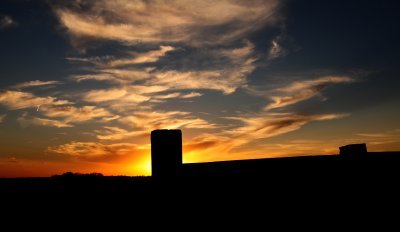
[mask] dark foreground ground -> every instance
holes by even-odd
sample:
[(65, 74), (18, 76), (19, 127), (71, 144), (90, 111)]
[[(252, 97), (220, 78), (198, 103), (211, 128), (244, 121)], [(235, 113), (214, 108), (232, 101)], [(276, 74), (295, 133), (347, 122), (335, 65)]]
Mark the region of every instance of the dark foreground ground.
[(55, 196), (82, 197), (88, 196), (97, 197), (105, 197), (118, 196), (119, 199), (124, 198), (138, 197), (147, 198), (167, 196), (180, 196), (185, 197), (199, 195), (206, 197), (211, 197), (220, 195), (228, 197), (241, 196), (255, 196), (259, 195), (270, 196), (281, 196), (286, 195), (290, 196), (306, 194), (337, 193), (344, 195), (351, 190), (362, 189), (366, 191), (389, 191), (388, 193), (396, 191), (400, 185), (400, 153), (371, 153), (357, 158), (345, 157), (336, 155), (328, 156), (302, 157), (221, 162), (197, 164), (184, 164), (180, 175), (176, 177), (160, 178), (145, 177), (74, 175), (59, 175), (48, 178), (28, 178), (0, 179), (0, 194), (12, 196), (21, 195)]
[[(355, 226), (368, 225), (383, 217), (386, 223), (379, 223), (380, 230), (390, 222), (398, 225), (400, 190), (400, 153), (392, 153), (372, 154), (360, 158), (344, 158), (340, 156), (308, 157), (199, 164), (185, 164), (180, 177), (170, 178), (134, 177), (84, 176), (67, 175), (48, 178), (34, 178), (0, 179), (1, 219), (2, 223), (12, 222), (12, 227), (25, 226), (42, 229), (45, 224), (51, 229), (69, 228), (76, 231), (82, 224), (90, 228), (104, 229), (102, 225), (109, 225), (116, 231), (144, 224), (146, 229), (170, 228), (173, 232), (177, 227), (189, 231), (199, 229), (212, 231), (218, 224), (221, 231), (237, 230), (236, 225), (245, 225), (245, 231), (274, 229), (271, 227), (286, 228), (293, 226), (297, 230), (303, 226), (320, 230), (333, 229), (348, 230), (349, 224)], [(50, 226), (56, 222), (56, 226)]]

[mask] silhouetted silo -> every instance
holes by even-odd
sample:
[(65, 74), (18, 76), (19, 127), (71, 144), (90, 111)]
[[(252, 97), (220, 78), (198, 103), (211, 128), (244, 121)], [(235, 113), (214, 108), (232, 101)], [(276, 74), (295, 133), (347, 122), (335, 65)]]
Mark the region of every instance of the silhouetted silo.
[(152, 176), (156, 178), (173, 178), (179, 175), (182, 165), (182, 135), (181, 130), (155, 130), (151, 132), (151, 148), (152, 170)]

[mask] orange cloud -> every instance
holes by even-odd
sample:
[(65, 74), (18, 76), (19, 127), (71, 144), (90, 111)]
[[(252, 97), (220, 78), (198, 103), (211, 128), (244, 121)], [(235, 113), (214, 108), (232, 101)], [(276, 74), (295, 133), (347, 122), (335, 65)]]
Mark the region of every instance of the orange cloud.
[(35, 81), (30, 81), (18, 84), (14, 86), (14, 88), (19, 89), (32, 87), (45, 86), (61, 84), (61, 82), (57, 81), (47, 81), (33, 80)]
[(118, 116), (112, 114), (108, 111), (104, 109), (93, 106), (84, 106), (79, 108), (71, 106), (66, 106), (62, 107), (44, 107), (39, 110), (46, 116), (53, 118), (62, 118), (64, 122), (69, 123), (82, 122), (94, 119), (112, 120), (118, 119)]
[(143, 53), (134, 53), (135, 57), (134, 58), (126, 59), (120, 59), (114, 60), (105, 65), (107, 66), (112, 67), (114, 67), (136, 64), (153, 62), (157, 61), (162, 57), (168, 52), (175, 50), (175, 48), (171, 46), (160, 46), (160, 50), (154, 50)]
[(13, 110), (29, 108), (37, 108), (38, 106), (45, 105), (56, 105), (54, 106), (63, 105), (67, 105), (72, 103), (66, 100), (57, 100), (56, 98), (52, 97), (39, 97), (34, 95), (30, 93), (18, 91), (9, 90), (4, 92), (0, 92), (0, 104), (2, 104)]
[(88, 158), (100, 157), (109, 156), (114, 156), (134, 154), (139, 150), (136, 144), (126, 143), (107, 144), (92, 142), (76, 142), (74, 141), (70, 143), (57, 146), (49, 147), (47, 150), (50, 152), (64, 154), (77, 157)]
[[(86, 58), (72, 57), (68, 57), (67, 60), (74, 62), (82, 62), (89, 63), (95, 65), (104, 69), (109, 68), (114, 68), (122, 66), (126, 66), (138, 64), (148, 63), (152, 63), (158, 61), (161, 57), (165, 56), (169, 52), (175, 50), (175, 47), (169, 46), (160, 46), (158, 50), (152, 50), (145, 52), (141, 53), (135, 52), (129, 52), (131, 58), (121, 58), (117, 59), (113, 56), (93, 57)], [(108, 72), (105, 69), (104, 72)], [(114, 69), (117, 71), (119, 69)], [(120, 70), (123, 71), (125, 70)]]
[(276, 24), (278, 20), (277, 14), (279, 1), (275, 0), (269, 0), (246, 2), (240, 2), (232, 0), (208, 1), (190, 1), (182, 0), (160, 1), (130, 1), (126, 0), (116, 1), (99, 0), (94, 2), (82, 1), (76, 4), (85, 4), (86, 11), (82, 12), (75, 11), (71, 8), (56, 7), (56, 12), (61, 22), (76, 39), (83, 37), (121, 41), (127, 43), (137, 43), (184, 42), (193, 44), (216, 43), (223, 43), (238, 38), (266, 25)]
[(87, 101), (88, 102), (102, 102), (114, 100), (118, 99), (126, 95), (127, 93), (127, 91), (123, 89), (109, 89), (105, 90), (92, 90), (88, 92), (84, 95), (83, 100)]
[(73, 127), (73, 125), (61, 121), (49, 119), (42, 118), (36, 117), (28, 117), (28, 115), (27, 113), (23, 113), (20, 117), (17, 118), (17, 122), (20, 123), (21, 126), (25, 127), (29, 125), (48, 126), (50, 126), (60, 128), (69, 127)]

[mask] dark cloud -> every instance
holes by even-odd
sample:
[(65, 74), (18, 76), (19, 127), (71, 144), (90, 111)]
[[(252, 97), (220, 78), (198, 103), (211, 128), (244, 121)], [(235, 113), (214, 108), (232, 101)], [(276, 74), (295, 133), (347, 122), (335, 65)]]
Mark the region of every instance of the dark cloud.
[(0, 15), (0, 29), (4, 29), (9, 28), (16, 26), (17, 26), (17, 24), (11, 16), (5, 15)]

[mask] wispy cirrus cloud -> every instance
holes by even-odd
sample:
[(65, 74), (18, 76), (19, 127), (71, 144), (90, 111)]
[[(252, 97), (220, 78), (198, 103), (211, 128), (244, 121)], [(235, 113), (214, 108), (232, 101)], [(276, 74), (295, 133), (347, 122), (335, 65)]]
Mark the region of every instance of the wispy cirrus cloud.
[(265, 107), (265, 110), (269, 110), (273, 109), (280, 108), (295, 104), (302, 101), (307, 100), (319, 94), (327, 87), (334, 84), (345, 83), (349, 83), (355, 80), (351, 78), (346, 76), (327, 76), (312, 80), (302, 80), (296, 81), (284, 87), (276, 89), (275, 92), (279, 95), (270, 97), (273, 102), (269, 104)]
[(17, 118), (17, 122), (23, 127), (30, 126), (28, 125), (47, 126), (56, 127), (58, 128), (73, 127), (73, 125), (68, 123), (62, 122), (62, 121), (44, 118), (34, 117), (30, 117), (26, 112), (21, 115), (21, 116)]
[(111, 113), (106, 109), (94, 106), (85, 106), (81, 107), (67, 106), (61, 107), (43, 107), (39, 110), (42, 114), (50, 118), (57, 118), (61, 119), (66, 123), (74, 123), (83, 122), (95, 119), (99, 119), (100, 121), (104, 121), (106, 122), (112, 120), (118, 119), (119, 116), (115, 115)]
[(98, 90), (92, 90), (84, 94), (82, 100), (88, 102), (100, 104), (98, 103), (105, 104), (112, 108), (117, 109), (124, 112), (128, 110), (130, 106), (136, 106), (139, 104), (144, 103), (150, 100), (151, 96), (145, 94), (138, 91), (134, 91), (132, 88), (126, 87), (120, 87), (122, 88), (117, 88)]
[(139, 136), (144, 136), (148, 135), (149, 132), (141, 130), (134, 130), (128, 131), (128, 130), (117, 127), (109, 127), (105, 126), (102, 130), (96, 130), (97, 135), (97, 139), (102, 140), (120, 140), (132, 137)]
[(129, 58), (114, 60), (105, 65), (108, 67), (116, 67), (128, 65), (139, 64), (143, 63), (156, 62), (168, 52), (175, 50), (175, 48), (171, 46), (160, 46), (159, 50), (153, 50), (143, 53), (134, 53), (134, 58)]
[[(246, 40), (244, 45), (240, 47), (227, 48), (207, 51), (211, 60), (215, 60), (215, 64), (208, 69), (199, 69), (194, 66), (187, 65), (189, 70), (164, 69), (158, 70), (153, 67), (148, 67), (140, 69), (136, 68), (105, 68), (101, 65), (96, 66), (98, 67), (93, 74), (75, 75), (72, 79), (79, 82), (87, 80), (106, 81), (124, 86), (124, 89), (114, 94), (109, 94), (101, 90), (88, 93), (84, 98), (86, 101), (92, 99), (105, 98), (114, 96), (116, 99), (121, 97), (126, 90), (137, 94), (144, 93), (158, 92), (170, 90), (214, 90), (223, 92), (225, 94), (230, 94), (236, 91), (237, 88), (247, 85), (247, 76), (251, 74), (256, 68), (255, 62), (257, 59), (254, 53), (254, 45)], [(141, 80), (141, 84), (136, 83)], [(221, 61), (222, 58), (227, 60)]]
[[(176, 118), (163, 119), (151, 118), (153, 119), (143, 118), (139, 119), (135, 118), (127, 118), (121, 118), (124, 122), (131, 125), (135, 125), (134, 128), (125, 129), (118, 127), (105, 127), (101, 130), (97, 130), (95, 131), (97, 139), (102, 140), (108, 140), (110, 141), (121, 140), (134, 137), (140, 137), (149, 136), (150, 131), (157, 129), (196, 129), (212, 129), (216, 126), (202, 119), (196, 118), (186, 118), (174, 119)], [(148, 122), (149, 124), (137, 126), (143, 122)]]
[(83, 37), (111, 40), (115, 40), (128, 43), (142, 42), (146, 43), (181, 42), (192, 44), (217, 43), (223, 43), (244, 35), (266, 25), (275, 25), (279, 19), (277, 16), (279, 1), (275, 0), (237, 1), (231, 0), (211, 1), (189, 1), (183, 0), (161, 1), (130, 1), (126, 0), (114, 1), (100, 0), (102, 1), (76, 1), (72, 3), (54, 6), (56, 12), (61, 23), (67, 28), (69, 33), (76, 39)]
[(141, 69), (133, 68), (115, 69), (111, 69), (101, 69), (95, 70), (95, 72), (91, 74), (78, 75), (74, 75), (71, 79), (77, 82), (88, 81), (88, 80), (103, 81), (112, 83), (123, 84), (129, 84), (133, 82), (147, 79), (151, 77), (151, 72), (155, 68), (147, 68)]
[[(156, 62), (167, 53), (176, 49), (175, 47), (169, 46), (161, 46), (156, 50), (150, 50), (146, 52), (138, 53), (140, 52), (129, 52), (129, 57), (121, 58), (115, 58), (114, 56), (92, 57), (68, 57), (67, 60), (74, 62), (78, 62), (89, 63), (105, 69), (116, 68), (123, 66), (126, 66), (139, 64)], [(107, 73), (107, 69), (103, 71)], [(133, 73), (128, 73), (131, 74)]]
[(316, 121), (322, 121), (326, 120), (339, 119), (348, 116), (348, 114), (332, 114), (310, 115), (304, 115), (293, 113), (259, 113), (261, 114), (245, 117), (231, 117), (228, 119), (238, 120), (244, 123), (244, 125), (235, 129), (226, 132), (226, 133), (235, 137), (236, 138), (249, 138), (252, 140), (262, 138), (267, 138), (272, 137), (293, 131), (300, 129), (303, 126), (311, 122)]
[(237, 88), (245, 86), (247, 82), (246, 79), (247, 75), (250, 74), (254, 69), (251, 63), (246, 66), (236, 68), (232, 68), (232, 70), (217, 70), (195, 71), (179, 72), (181, 71), (168, 71), (155, 74), (155, 79), (149, 80), (148, 85), (155, 85), (166, 86), (170, 89), (181, 90), (194, 89), (213, 90), (220, 91), (225, 94), (230, 94), (236, 91)]
[(84, 95), (83, 100), (89, 102), (103, 102), (115, 100), (121, 98), (127, 94), (127, 91), (123, 89), (110, 89), (106, 90), (92, 90), (85, 94)]
[(360, 133), (356, 134), (356, 135), (369, 138), (385, 138), (390, 136), (390, 134), (388, 133)]
[(137, 144), (127, 143), (106, 144), (94, 142), (78, 142), (74, 141), (69, 143), (58, 146), (53, 146), (46, 149), (50, 152), (64, 154), (76, 157), (88, 158), (92, 158), (104, 156), (132, 155), (138, 152)]
[(199, 97), (203, 96), (203, 94), (202, 93), (194, 92), (189, 93), (185, 94), (186, 93), (182, 93), (174, 92), (176, 93), (165, 94), (153, 95), (153, 98), (159, 99), (163, 99), (180, 98), (185, 99)]
[(148, 132), (155, 129), (174, 129), (186, 127), (187, 128), (203, 128), (201, 129), (215, 128), (215, 125), (204, 120), (191, 116), (191, 112), (171, 111), (142, 111), (140, 112), (136, 112), (130, 116), (124, 117), (119, 119), (120, 122), (131, 127), (140, 129)]
[(62, 83), (59, 81), (47, 81), (33, 80), (35, 81), (30, 81), (21, 83), (14, 86), (14, 88), (19, 89), (34, 87), (44, 86), (57, 85)]
[(59, 100), (55, 98), (50, 96), (44, 97), (40, 97), (35, 95), (31, 93), (19, 91), (9, 90), (1, 92), (0, 93), (0, 104), (4, 105), (9, 108), (13, 110), (23, 109), (30, 108), (38, 108), (38, 106), (46, 105), (53, 106), (57, 106), (73, 104), (70, 101), (66, 100)]
[[(184, 149), (187, 154), (189, 161), (214, 161), (218, 160), (243, 158), (249, 155), (250, 153), (234, 151), (237, 149), (245, 147), (249, 143), (261, 139), (269, 138), (284, 134), (301, 129), (304, 126), (315, 121), (321, 121), (339, 119), (348, 116), (348, 114), (333, 114), (311, 115), (302, 115), (294, 113), (268, 114), (262, 112), (257, 114), (238, 117), (232, 117), (227, 119), (240, 121), (243, 124), (240, 126), (236, 126), (232, 129), (223, 132), (211, 134), (203, 134), (196, 137), (184, 144)], [(280, 148), (279, 152), (275, 151), (269, 155), (274, 156), (278, 156), (281, 154), (288, 154), (280, 150), (284, 148)], [(195, 154), (201, 150), (203, 157), (194, 157), (190, 154)], [(253, 157), (261, 152), (251, 149), (252, 157)], [(212, 154), (219, 154), (218, 158)], [(293, 150), (294, 154), (299, 151)], [(262, 156), (268, 155), (267, 153)], [(297, 153), (301, 154), (305, 153)]]

